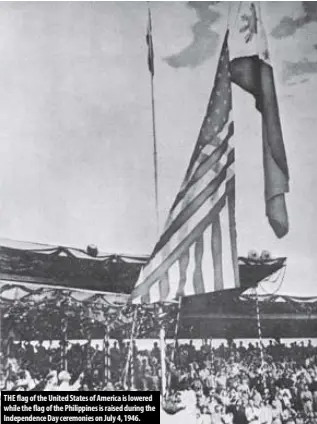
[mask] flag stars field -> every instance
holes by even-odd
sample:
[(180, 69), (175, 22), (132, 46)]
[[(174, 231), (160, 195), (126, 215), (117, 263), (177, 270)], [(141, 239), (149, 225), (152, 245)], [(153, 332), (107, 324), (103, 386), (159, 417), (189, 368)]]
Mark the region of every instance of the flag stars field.
[[(220, 2), (209, 8), (221, 16), (209, 26), (216, 37), (209, 53), (200, 58), (200, 47), (207, 48), (210, 32), (201, 35), (198, 44), (193, 29), (204, 12), (203, 2), (195, 2), (195, 8), (185, 2), (151, 2), (154, 43), (147, 2), (1, 2), (2, 61), (0, 67), (2, 85), (0, 149), (1, 197), (1, 236), (11, 239), (26, 240), (55, 245), (84, 247), (91, 243), (96, 244), (101, 251), (122, 252), (150, 255), (157, 240), (155, 206), (151, 101), (151, 75), (155, 76), (160, 224), (161, 229), (188, 166), (217, 69), (219, 55), (224, 75), (236, 77), (219, 53), (228, 24), (227, 2)], [(268, 39), (287, 157), (291, 175), (291, 192), (285, 196), (289, 210), (290, 230), (286, 237), (278, 239), (268, 224), (264, 205), (261, 112), (254, 107), (254, 95), (233, 85), (234, 102), (232, 106), (223, 86), (214, 90), (213, 107), (232, 107), (235, 121), (234, 145), (236, 150), (236, 211), (239, 255), (245, 255), (250, 249), (271, 251), (272, 255), (288, 257), (286, 278), (281, 288), (282, 292), (295, 295), (316, 294), (317, 227), (315, 223), (317, 197), (313, 195), (317, 173), (314, 159), (317, 154), (317, 146), (312, 135), (316, 133), (317, 75), (312, 65), (317, 61), (317, 51), (314, 45), (317, 38), (317, 23), (313, 19), (297, 28), (292, 26), (307, 13), (300, 2), (259, 2)], [(247, 46), (241, 28), (241, 16), (249, 10), (248, 2), (242, 2), (241, 15), (237, 17), (238, 3), (232, 2), (233, 13), (229, 23), (230, 36), (228, 46), (231, 61), (242, 56), (255, 55), (256, 34)], [(227, 138), (228, 129), (217, 135), (207, 124), (210, 137)], [(183, 262), (189, 261), (188, 269), (194, 269), (194, 251), (191, 256), (182, 257)], [(199, 146), (209, 141), (201, 131)], [(262, 52), (258, 51), (260, 60), (268, 53), (265, 44)], [(228, 102), (217, 105), (219, 95)], [(223, 128), (224, 117), (216, 123)]]

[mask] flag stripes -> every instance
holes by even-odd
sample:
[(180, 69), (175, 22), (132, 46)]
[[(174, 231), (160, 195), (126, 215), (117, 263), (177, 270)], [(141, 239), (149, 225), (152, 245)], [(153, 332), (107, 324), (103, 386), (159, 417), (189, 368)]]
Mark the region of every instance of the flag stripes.
[(213, 223), (212, 230), (212, 234), (211, 245), (212, 255), (214, 274), (214, 283), (215, 285), (214, 290), (221, 290), (224, 288), (223, 279), (222, 255), (222, 245), (220, 217), (217, 215)]
[[(168, 267), (169, 285), (169, 290), (168, 299), (174, 299), (182, 295), (188, 295), (197, 294), (214, 291), (223, 288), (232, 288), (235, 276), (229, 260), (225, 261), (222, 259), (223, 267), (222, 265), (223, 278), (215, 282), (214, 275), (214, 264), (213, 259), (219, 264), (221, 257), (219, 254), (213, 258), (212, 254), (212, 235), (214, 216), (211, 221), (203, 233), (203, 244), (201, 238), (192, 244), (177, 261)], [(214, 217), (220, 216), (220, 225), (222, 232), (222, 244), (230, 249), (230, 235), (224, 231), (226, 221), (228, 221), (226, 208), (222, 208), (219, 214)], [(147, 302), (155, 302), (164, 300), (157, 289), (158, 285), (154, 283), (148, 290)], [(201, 256), (201, 260), (197, 261), (197, 250)], [(200, 267), (201, 272), (197, 271)], [(204, 246), (202, 251), (202, 245)]]
[[(222, 143), (215, 149), (208, 152), (206, 145), (205, 152), (206, 158), (195, 171), (187, 186), (179, 193), (175, 202), (172, 208), (173, 216), (182, 210), (181, 201), (185, 196), (187, 197), (200, 192), (201, 188), (205, 186), (208, 182), (212, 180), (212, 176), (216, 176), (224, 165), (227, 164), (223, 161), (227, 159), (229, 155), (234, 155), (233, 149), (228, 142), (233, 133), (234, 128), (232, 122), (231, 121)], [(231, 164), (235, 161), (231, 159)], [(172, 216), (168, 219), (171, 220)]]
[(187, 276), (187, 271), (190, 257), (189, 256), (189, 251), (186, 251), (186, 252), (182, 254), (179, 260), (179, 283), (178, 288), (176, 293), (176, 297), (179, 297), (184, 296), (184, 292)]
[[(177, 228), (175, 228), (175, 232), (171, 234), (170, 238), (167, 242), (171, 252), (178, 248), (183, 252), (182, 245), (185, 244), (187, 239), (193, 243), (196, 239), (199, 230), (203, 231), (212, 221), (209, 222), (209, 219), (207, 225), (202, 227), (200, 225), (203, 220), (208, 218), (209, 214), (213, 211), (212, 207), (217, 212), (223, 207), (225, 206), (226, 194), (226, 188), (222, 185), (214, 196), (206, 201), (197, 209), (195, 214), (186, 221), (184, 222), (182, 238), (181, 243), (179, 240)], [(156, 255), (150, 263), (150, 266), (145, 268), (144, 272), (144, 276), (148, 275), (150, 271), (159, 265), (161, 261), (160, 257), (159, 257), (161, 253), (165, 256), (163, 251)], [(206, 193), (206, 199), (209, 198)]]
[[(202, 191), (198, 194), (194, 200), (189, 203), (186, 208), (181, 211), (175, 218), (167, 230), (161, 238), (155, 249), (154, 254), (169, 242), (173, 243), (173, 239), (175, 239), (175, 234), (186, 224), (186, 232), (187, 234), (197, 221), (197, 215), (199, 216), (204, 212), (200, 209), (204, 210), (212, 207), (214, 203), (216, 203), (218, 195), (218, 191), (226, 180), (230, 166), (234, 163), (234, 154), (233, 150), (229, 156), (228, 156), (226, 165), (222, 167), (214, 179), (212, 179)], [(206, 204), (209, 199), (211, 201)]]
[(205, 291), (204, 282), (203, 278), (202, 267), (202, 262), (204, 250), (204, 239), (202, 234), (197, 240), (195, 244), (195, 268), (193, 276), (193, 283), (197, 294), (206, 292)]
[[(150, 303), (157, 301), (174, 299), (181, 294), (185, 295), (196, 294), (199, 292), (195, 286), (191, 288), (190, 287), (193, 276), (193, 251), (192, 247), (196, 241), (197, 233), (202, 234), (209, 226), (211, 230), (212, 224), (220, 213), (225, 216), (223, 220), (227, 219), (227, 211), (223, 210), (227, 200), (227, 196), (231, 191), (225, 191), (211, 211), (209, 207), (207, 214), (200, 220), (196, 226), (166, 259), (155, 257), (155, 262), (151, 261), (147, 270), (147, 275), (143, 274), (143, 277), (136, 286), (132, 294), (132, 299), (135, 303), (139, 302)], [(169, 278), (169, 292), (167, 298), (161, 298), (156, 282), (161, 280), (161, 276), (168, 272)], [(213, 279), (209, 267), (207, 266), (203, 276), (209, 280), (208, 286), (205, 291), (214, 291)], [(230, 288), (235, 285), (235, 274), (234, 273), (225, 281), (230, 284), (225, 288)], [(208, 254), (205, 250), (203, 263), (211, 264), (211, 248)], [(226, 262), (228, 272), (232, 268), (232, 264)]]
[(159, 283), (160, 285), (160, 297), (161, 299), (165, 299), (168, 297), (169, 291), (169, 279), (168, 272), (166, 272), (163, 276)]
[(229, 73), (229, 53), (227, 43), (228, 34), (226, 34), (218, 65), (213, 89), (209, 101), (205, 118), (183, 183), (169, 214), (165, 229), (139, 279), (131, 296), (133, 302), (152, 302), (175, 299), (180, 296), (223, 289), (228, 283), (230, 288), (238, 285), (238, 268), (236, 246), (236, 235), (234, 213), (234, 147), (230, 144), (234, 129), (231, 113), (232, 107), (230, 71)]
[(230, 238), (230, 244), (232, 260), (234, 277), (235, 285), (236, 287), (240, 287), (239, 265), (238, 256), (237, 237), (236, 224), (235, 201), (235, 177), (233, 177), (229, 183), (228, 188), (229, 194), (227, 199), (228, 203), (227, 202), (228, 208), (228, 219)]

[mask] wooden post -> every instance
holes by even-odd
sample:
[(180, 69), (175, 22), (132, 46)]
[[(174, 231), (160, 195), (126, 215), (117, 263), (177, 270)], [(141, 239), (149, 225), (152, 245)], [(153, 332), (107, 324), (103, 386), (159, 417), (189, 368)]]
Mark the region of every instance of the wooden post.
[(103, 342), (104, 352), (104, 377), (105, 383), (108, 383), (111, 379), (110, 369), (111, 365), (110, 360), (110, 351), (109, 334), (109, 330), (107, 326), (106, 326), (104, 330), (104, 338)]
[(165, 397), (166, 393), (167, 382), (166, 375), (166, 362), (165, 341), (165, 334), (166, 336), (164, 325), (162, 325), (160, 329), (160, 347), (161, 367), (161, 393), (163, 398)]

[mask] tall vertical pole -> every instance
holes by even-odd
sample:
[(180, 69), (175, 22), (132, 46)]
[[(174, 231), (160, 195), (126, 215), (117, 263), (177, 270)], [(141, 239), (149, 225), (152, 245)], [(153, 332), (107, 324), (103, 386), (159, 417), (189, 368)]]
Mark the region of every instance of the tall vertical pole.
[(69, 293), (68, 291), (64, 291), (61, 293), (62, 297), (60, 306), (61, 308), (60, 312), (60, 316), (61, 322), (60, 320), (61, 332), (60, 346), (61, 350), (61, 370), (66, 370), (67, 372), (67, 350), (68, 328), (68, 319), (67, 310), (69, 303)]
[(161, 390), (162, 398), (164, 399), (166, 392), (167, 381), (166, 376), (166, 367), (165, 348), (165, 329), (163, 324), (160, 329), (160, 347), (161, 367)]
[(154, 78), (154, 51), (152, 33), (152, 20), (150, 7), (148, 7), (148, 25), (147, 29), (146, 40), (148, 47), (148, 67), (150, 72), (151, 90), (151, 98), (152, 120), (153, 149), (154, 172), (155, 200), (156, 224), (157, 228), (157, 235), (159, 235), (159, 214), (158, 175), (158, 163), (156, 129), (155, 103)]
[[(152, 33), (152, 20), (150, 7), (148, 1), (148, 24), (146, 38), (147, 43), (148, 47), (148, 67), (150, 72), (151, 88), (151, 97), (152, 119), (153, 147), (154, 174), (155, 194), (155, 203), (156, 221), (156, 225), (157, 237), (159, 237), (160, 224), (159, 217), (159, 201), (158, 178), (158, 160), (157, 147), (156, 126), (155, 103), (154, 78), (154, 51)], [(161, 379), (162, 395), (164, 398), (167, 386), (166, 375), (165, 343), (165, 328), (163, 324), (160, 329), (160, 341), (161, 363)]]
[[(171, 363), (175, 363), (176, 357), (176, 350), (178, 346), (177, 344), (179, 327), (180, 320), (180, 316), (181, 308), (182, 297), (179, 297), (178, 302), (178, 306), (176, 320), (174, 335), (173, 345), (170, 359)], [(171, 374), (169, 371), (167, 387), (168, 391), (172, 390), (171, 389)]]
[(108, 325), (110, 324), (108, 323), (104, 330), (104, 375), (105, 383), (107, 383), (111, 381), (111, 377), (110, 370), (111, 372), (110, 355), (110, 345), (109, 341), (110, 337)]
[(61, 326), (62, 333), (61, 336), (61, 366), (62, 370), (66, 370), (67, 371), (67, 344), (67, 337), (68, 323), (68, 319), (64, 309), (63, 314)]
[(260, 350), (261, 366), (263, 365), (264, 359), (263, 349), (262, 336), (262, 332), (260, 314), (259, 302), (258, 295), (258, 291), (256, 286), (255, 288), (256, 306), (257, 323), (258, 337), (260, 345)]
[(156, 223), (156, 227), (157, 235), (159, 235), (159, 208), (158, 185), (158, 165), (157, 150), (156, 127), (155, 108), (154, 85), (154, 74), (151, 73), (151, 92), (152, 114), (152, 121), (153, 143), (153, 151), (154, 169), (154, 173), (155, 195), (155, 201)]
[(92, 364), (92, 336), (90, 322), (88, 327), (87, 325), (87, 344), (86, 361), (87, 365), (91, 370)]
[(178, 335), (179, 330), (180, 318), (181, 307), (182, 297), (179, 297), (178, 302), (177, 314), (176, 319), (175, 330), (174, 335), (173, 348), (171, 356), (171, 361), (173, 362), (175, 361), (175, 357), (177, 345)]
[[(136, 328), (138, 316), (138, 309), (136, 306), (135, 312), (134, 310), (133, 321), (131, 331), (130, 342), (127, 359), (126, 360), (126, 364), (124, 372), (123, 381), (123, 385), (125, 389), (128, 387), (129, 379), (129, 369), (130, 371), (132, 366), (133, 368), (135, 364), (131, 365), (133, 360), (134, 360), (133, 353), (133, 344), (134, 338), (136, 335)], [(134, 379), (134, 368), (132, 372)], [(131, 386), (131, 381), (130, 384)]]
[(136, 387), (135, 382), (135, 361), (134, 350), (133, 341), (132, 343), (131, 350), (130, 367), (130, 390), (135, 390)]

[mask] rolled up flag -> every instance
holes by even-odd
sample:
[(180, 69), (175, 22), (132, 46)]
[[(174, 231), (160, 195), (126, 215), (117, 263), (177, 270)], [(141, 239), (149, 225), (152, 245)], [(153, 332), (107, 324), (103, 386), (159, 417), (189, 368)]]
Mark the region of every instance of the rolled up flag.
[(232, 81), (244, 90), (254, 96), (256, 104), (256, 109), (261, 113), (262, 119), (262, 130), (263, 158), (266, 210), (266, 214), (270, 224), (277, 237), (281, 238), (288, 233), (289, 227), (288, 217), (285, 198), (285, 193), (289, 192), (289, 174), (284, 144), (275, 85), (274, 80), (273, 69), (269, 61), (268, 46), (266, 36), (260, 16), (253, 3), (251, 4), (250, 15), (244, 18), (248, 23), (242, 30), (249, 32), (245, 38), (248, 43), (253, 37), (256, 37), (256, 50), (253, 55), (240, 56), (232, 60), (230, 64), (231, 77)]

